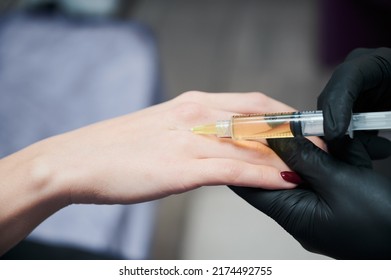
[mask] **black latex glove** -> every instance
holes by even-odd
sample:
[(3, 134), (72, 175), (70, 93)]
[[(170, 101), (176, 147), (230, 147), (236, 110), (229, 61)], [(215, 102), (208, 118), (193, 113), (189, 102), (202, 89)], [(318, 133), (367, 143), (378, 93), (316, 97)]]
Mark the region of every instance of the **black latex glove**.
[[(346, 147), (345, 140), (340, 140), (345, 134), (350, 122), (352, 112), (387, 111), (391, 109), (391, 48), (379, 48), (377, 49), (357, 49), (349, 54), (344, 63), (340, 64), (334, 72), (331, 78), (322, 92), (318, 99), (318, 109), (323, 110), (325, 139), (328, 142), (329, 152), (338, 158), (344, 160)], [(390, 156), (390, 147), (387, 147), (385, 139), (377, 136), (377, 131), (367, 132), (365, 146), (372, 159), (381, 159)]]
[(352, 112), (387, 111), (391, 109), (391, 49), (387, 48), (380, 48), (378, 49), (357, 49), (350, 53), (345, 62), (339, 65), (324, 89), (318, 99), (318, 109), (323, 110), (325, 139), (330, 140), (342, 137), (345, 133), (349, 125)]
[(236, 193), (255, 207), (275, 220), (308, 250), (340, 259), (391, 259), (391, 182), (386, 178), (374, 172), (371, 168), (371, 159), (365, 144), (367, 137), (363, 134), (358, 134), (354, 140), (346, 139), (344, 161), (339, 160), (318, 148), (305, 138), (277, 139), (268, 140), (270, 147), (294, 170), (301, 176), (305, 183), (292, 190), (277, 190), (273, 191), (239, 187), (231, 187)]

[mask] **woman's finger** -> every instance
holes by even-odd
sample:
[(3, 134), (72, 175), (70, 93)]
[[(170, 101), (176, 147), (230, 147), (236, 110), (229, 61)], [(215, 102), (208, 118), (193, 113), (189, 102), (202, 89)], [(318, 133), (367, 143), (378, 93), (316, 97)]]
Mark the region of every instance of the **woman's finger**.
[(193, 178), (194, 182), (190, 182), (195, 186), (218, 185), (231, 185), (270, 189), (289, 189), (294, 188), (296, 184), (285, 181), (281, 176), (281, 172), (284, 171), (274, 167), (266, 165), (262, 165), (252, 164), (237, 160), (229, 159), (202, 159), (195, 162), (193, 166), (195, 174), (187, 178)]

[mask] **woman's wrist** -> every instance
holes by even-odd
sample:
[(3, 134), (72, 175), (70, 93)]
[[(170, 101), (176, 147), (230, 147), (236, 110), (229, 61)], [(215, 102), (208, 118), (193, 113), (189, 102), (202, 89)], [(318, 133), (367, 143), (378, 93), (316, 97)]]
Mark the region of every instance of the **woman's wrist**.
[(54, 169), (45, 154), (45, 144), (39, 142), (0, 160), (0, 189), (2, 194), (0, 198), (0, 236), (2, 236), (0, 243), (0, 255), (17, 243), (30, 233), (38, 224), (51, 215), (69, 204), (69, 200), (67, 192), (63, 187), (56, 183), (56, 177)]

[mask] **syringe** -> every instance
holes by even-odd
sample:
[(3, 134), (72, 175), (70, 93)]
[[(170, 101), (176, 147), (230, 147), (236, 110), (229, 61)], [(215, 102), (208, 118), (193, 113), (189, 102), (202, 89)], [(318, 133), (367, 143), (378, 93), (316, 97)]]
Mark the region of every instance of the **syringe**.
[[(277, 113), (263, 114), (235, 115), (229, 120), (222, 120), (212, 124), (196, 126), (191, 129), (192, 132), (198, 134), (206, 134), (215, 135), (219, 137), (228, 137), (237, 140), (255, 140), (265, 138), (283, 138), (301, 136), (324, 136), (323, 125), (323, 118), (322, 111), (302, 111), (300, 112)], [(386, 112), (353, 113), (350, 125), (346, 133), (353, 137), (353, 131), (358, 130), (378, 130), (391, 129), (391, 111)]]

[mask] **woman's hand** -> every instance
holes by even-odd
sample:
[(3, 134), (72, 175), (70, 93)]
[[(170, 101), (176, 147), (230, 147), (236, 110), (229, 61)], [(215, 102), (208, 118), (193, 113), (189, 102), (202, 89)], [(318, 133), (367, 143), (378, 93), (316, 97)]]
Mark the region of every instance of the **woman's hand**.
[(49, 139), (36, 145), (41, 151), (40, 162), (48, 168), (56, 185), (67, 189), (70, 203), (132, 203), (145, 201), (191, 190), (200, 186), (228, 184), (242, 185), (272, 189), (277, 188), (291, 188), (296, 185), (284, 181), (279, 173), (289, 169), (276, 155), (272, 150), (262, 143), (254, 142), (240, 142), (209, 136), (194, 135), (190, 130), (193, 126), (222, 119), (229, 119), (233, 114), (292, 110), (293, 109), (260, 93), (240, 94), (209, 94), (197, 92), (188, 92), (168, 102), (131, 114), (99, 123)]

